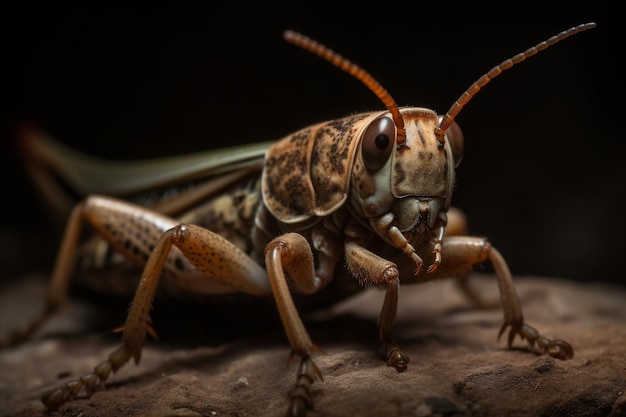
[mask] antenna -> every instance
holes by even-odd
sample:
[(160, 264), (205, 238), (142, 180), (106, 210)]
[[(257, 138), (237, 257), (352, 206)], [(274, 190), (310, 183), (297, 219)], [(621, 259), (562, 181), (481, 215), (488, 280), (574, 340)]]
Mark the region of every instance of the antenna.
[(456, 100), (442, 119), (439, 125), (434, 131), (439, 141), (443, 143), (445, 133), (465, 105), (477, 94), (479, 90), (504, 71), (545, 49), (569, 37), (586, 30), (594, 28), (597, 26), (594, 22), (590, 22), (573, 27), (554, 36), (528, 49), (524, 52), (518, 54), (494, 67), (475, 82)]
[(373, 76), (363, 69), (327, 47), (308, 37), (297, 32), (291, 31), (285, 31), (283, 35), (284, 39), (289, 42), (321, 57), (363, 82), (385, 105), (392, 116), (397, 132), (396, 142), (398, 146), (403, 146), (406, 140), (406, 133), (403, 120), (399, 109), (395, 101), (391, 96)]

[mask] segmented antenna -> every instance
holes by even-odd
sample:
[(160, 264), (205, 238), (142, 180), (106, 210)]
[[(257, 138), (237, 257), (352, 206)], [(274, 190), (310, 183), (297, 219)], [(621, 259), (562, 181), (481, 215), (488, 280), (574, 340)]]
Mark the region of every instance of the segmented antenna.
[(289, 42), (321, 57), (363, 82), (385, 105), (392, 116), (397, 132), (396, 142), (398, 146), (404, 145), (406, 138), (406, 133), (403, 120), (398, 106), (395, 101), (383, 86), (372, 77), (368, 72), (327, 47), (308, 37), (297, 32), (291, 31), (285, 31), (283, 35), (284, 39)]
[(494, 67), (475, 82), (456, 100), (445, 115), (437, 128), (435, 128), (435, 133), (439, 141), (443, 143), (445, 133), (465, 105), (477, 94), (479, 90), (504, 71), (545, 49), (571, 36), (589, 29), (597, 27), (594, 22), (590, 22), (573, 27), (554, 36), (528, 49), (524, 52), (518, 54)]

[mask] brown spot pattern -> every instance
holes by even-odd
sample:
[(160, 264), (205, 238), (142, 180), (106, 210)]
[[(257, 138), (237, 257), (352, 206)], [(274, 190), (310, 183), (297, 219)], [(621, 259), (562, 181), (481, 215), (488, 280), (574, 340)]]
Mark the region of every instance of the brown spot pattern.
[(291, 222), (306, 219), (319, 214), (327, 214), (337, 208), (344, 199), (348, 189), (351, 167), (356, 152), (358, 132), (362, 130), (366, 119), (372, 113), (362, 113), (323, 123), (302, 130), (278, 142), (268, 150), (263, 176), (263, 191), (265, 203), (274, 216), (283, 221)]
[(316, 194), (316, 207), (318, 211), (326, 212), (335, 208), (344, 199), (349, 181), (349, 174), (354, 158), (356, 143), (356, 136), (359, 125), (355, 123), (361, 119), (362, 115), (329, 122), (315, 134), (312, 156), (311, 177)]
[(314, 191), (308, 177), (308, 146), (311, 133), (315, 127), (311, 127), (300, 131), (274, 144), (268, 151), (263, 176), (263, 190), (265, 201), (268, 207), (277, 218), (286, 219), (301, 215), (311, 214), (313, 209)]
[(180, 217), (180, 221), (186, 223), (192, 223), (212, 231), (222, 236), (234, 244), (243, 251), (248, 253), (252, 250), (251, 233), (257, 208), (261, 200), (260, 187), (260, 179), (252, 177), (246, 179), (220, 194), (204, 202), (192, 211)]

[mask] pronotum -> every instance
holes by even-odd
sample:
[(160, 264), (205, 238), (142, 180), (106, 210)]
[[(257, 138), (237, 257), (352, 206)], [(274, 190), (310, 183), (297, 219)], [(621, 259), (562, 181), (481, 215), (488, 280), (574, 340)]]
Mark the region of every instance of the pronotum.
[[(323, 376), (312, 358), (319, 349), (312, 341), (298, 313), (298, 301), (314, 302), (343, 299), (368, 286), (379, 286), (386, 292), (379, 319), (379, 335), (387, 364), (400, 372), (406, 369), (410, 358), (392, 338), (400, 284), (413, 284), (446, 277), (464, 278), (474, 265), (487, 261), (493, 265), (499, 284), (504, 320), (498, 336), (507, 333), (509, 346), (517, 335), (542, 352), (563, 360), (573, 357), (573, 348), (565, 341), (547, 339), (525, 322), (507, 264), (499, 252), (484, 238), (465, 236), (466, 226), (463, 215), (450, 205), (456, 169), (463, 155), (463, 134), (454, 119), (479, 90), (505, 70), (561, 40), (596, 26), (589, 22), (569, 29), (499, 64), (473, 83), (441, 117), (428, 108), (399, 107), (389, 93), (366, 71), (321, 44), (293, 31), (285, 32), (284, 39), (323, 58), (362, 81), (384, 103), (385, 110), (357, 114), (309, 126), (277, 142), (165, 159), (115, 165), (70, 151), (35, 129), (23, 128), (20, 136), (28, 170), (38, 188), (62, 211), (65, 189), (52, 178), (59, 178), (85, 198), (71, 210), (46, 299), (45, 312), (24, 329), (12, 333), (4, 344), (15, 344), (26, 339), (66, 302), (69, 281), (75, 273), (76, 259), (110, 267), (121, 265), (107, 248), (112, 248), (125, 262), (142, 267), (140, 280), (125, 279), (124, 289), (137, 289), (122, 330), (122, 345), (91, 372), (46, 393), (41, 400), (51, 410), (85, 392), (89, 395), (103, 387), (111, 372), (117, 371), (132, 358), (138, 364), (146, 334), (151, 331), (149, 313), (157, 287), (177, 294), (201, 293), (216, 296), (273, 297), (292, 351), (300, 360), (288, 405), (288, 416), (303, 416), (313, 405), (311, 385)], [(84, 223), (96, 231), (94, 239), (82, 241)]]

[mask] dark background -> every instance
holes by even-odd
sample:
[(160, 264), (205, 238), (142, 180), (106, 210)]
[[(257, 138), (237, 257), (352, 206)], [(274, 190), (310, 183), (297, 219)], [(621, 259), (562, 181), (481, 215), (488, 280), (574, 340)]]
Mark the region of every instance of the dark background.
[(50, 268), (58, 240), (22, 170), (11, 145), (11, 125), (20, 120), (32, 120), (62, 142), (101, 157), (125, 159), (183, 153), (240, 143), (277, 139), (315, 122), (340, 117), (353, 112), (385, 108), (367, 88), (322, 60), (282, 41), (281, 32), (287, 28), (302, 31), (346, 56), (373, 74), (401, 105), (426, 106), (442, 114), (469, 85), (496, 64), (565, 29), (592, 20), (599, 27), (569, 39), (501, 75), (474, 98), (457, 119), (466, 136), (466, 153), (458, 172), (454, 203), (468, 214), (472, 234), (487, 236), (501, 250), (514, 274), (626, 283), (622, 261), (626, 226), (622, 205), (626, 142), (618, 123), (623, 117), (624, 82), (617, 65), (624, 43), (617, 12), (599, 2), (585, 2), (581, 5), (540, 2), (384, 2), (373, 8), (340, 6), (321, 3), (276, 7), (260, 1), (256, 4), (195, 2), (158, 2), (125, 6), (71, 6), (25, 2), (2, 6), (0, 28), (2, 32), (2, 114), (5, 127), (2, 145), (1, 280)]

